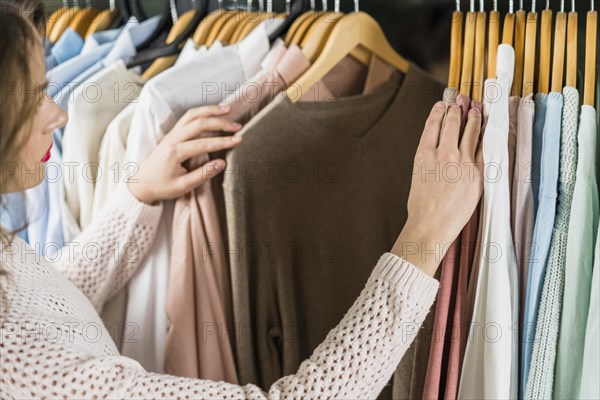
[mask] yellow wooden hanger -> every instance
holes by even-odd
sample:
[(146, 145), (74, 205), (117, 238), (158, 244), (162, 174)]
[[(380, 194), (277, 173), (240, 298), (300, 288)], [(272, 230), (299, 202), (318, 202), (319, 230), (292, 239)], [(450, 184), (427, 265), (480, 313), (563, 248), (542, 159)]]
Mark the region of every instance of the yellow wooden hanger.
[(473, 83), (472, 87), (471, 98), (475, 101), (481, 102), (482, 98), (483, 88), (485, 57), (486, 33), (486, 13), (484, 10), (484, 1), (480, 0), (480, 10), (476, 15), (474, 52), (473, 71)]
[(535, 2), (532, 2), (532, 10), (527, 16), (525, 39), (525, 46), (524, 61), (523, 74), (522, 97), (525, 97), (533, 93), (534, 88), (535, 58), (537, 31), (537, 21), (538, 17), (535, 8)]
[(305, 13), (298, 17), (292, 26), (297, 25), (296, 26), (292, 33), (292, 28), (288, 31), (288, 35), (286, 35), (286, 43), (288, 46), (293, 44), (300, 45), (304, 37), (310, 28), (313, 24), (323, 13), (315, 9), (315, 0), (311, 0), (311, 10)]
[(504, 16), (502, 38), (502, 43), (505, 44), (513, 45), (513, 39), (515, 27), (515, 15), (513, 11), (513, 0), (509, 0), (509, 13)]
[(100, 11), (93, 7), (92, 8), (91, 0), (86, 0), (87, 6), (80, 11), (73, 19), (70, 24), (69, 27), (79, 34), (80, 36), (85, 37), (88, 30), (93, 21), (98, 17)]
[(496, 78), (496, 74), (497, 52), (499, 43), (500, 21), (500, 14), (497, 9), (497, 0), (494, 0), (494, 9), (490, 12), (489, 16), (488, 33), (488, 48), (487, 71), (487, 78)]
[(229, 41), (230, 44), (236, 43), (239, 39), (241, 32), (245, 29), (248, 24), (256, 22), (260, 17), (258, 13), (253, 11), (252, 8), (253, 0), (247, 0), (246, 10), (243, 15), (245, 16), (239, 20), (233, 32)]
[(552, 67), (552, 79), (551, 90), (554, 92), (562, 92), (563, 84), (563, 74), (565, 59), (565, 48), (566, 34), (567, 16), (564, 10), (564, 0), (561, 0), (561, 11), (557, 13), (556, 18), (554, 38), (553, 58)]
[(551, 51), (552, 41), (551, 43), (552, 33), (551, 31), (552, 27), (553, 13), (549, 6), (549, 0), (546, 0), (546, 7), (541, 14), (540, 39), (540, 49), (538, 79), (538, 92), (541, 93), (548, 94), (550, 87), (551, 55)]
[(93, 20), (88, 29), (85, 35), (86, 38), (92, 34), (96, 32), (102, 31), (110, 28), (116, 19), (119, 15), (119, 12), (116, 8), (115, 4), (115, 0), (110, 0), (109, 9), (102, 10), (97, 17)]
[[(184, 14), (177, 18), (170, 30), (166, 40), (166, 44), (169, 44), (173, 42), (183, 33), (193, 20), (196, 15), (197, 11), (193, 9), (184, 13)], [(177, 54), (171, 56), (163, 57), (156, 59), (142, 75), (147, 81), (172, 66), (175, 62), (178, 56)], [(172, 10), (175, 14), (176, 18), (176, 10)]]
[(46, 37), (49, 37), (55, 24), (62, 16), (65, 13), (69, 10), (68, 0), (63, 0), (63, 7), (61, 7), (56, 10), (48, 17), (46, 27)]
[(515, 64), (511, 95), (516, 96), (522, 94), (524, 60), (525, 42), (525, 35), (527, 14), (525, 10), (523, 10), (523, 0), (520, 0), (519, 10), (515, 14), (514, 44), (515, 58)]
[(207, 44), (207, 41), (212, 30), (216, 23), (222, 23), (226, 15), (229, 15), (226, 10), (223, 6), (223, 0), (219, 0), (218, 3), (219, 5), (217, 10), (211, 13), (204, 18), (198, 26), (192, 37), (192, 39), (197, 46)]
[[(232, 36), (239, 25), (244, 23), (245, 21), (247, 11), (245, 10), (242, 11), (238, 9), (238, 1), (236, 0), (234, 3), (234, 10), (232, 16), (225, 21), (223, 25), (219, 30), (216, 36), (215, 40), (218, 40), (223, 43), (230, 43)], [(210, 37), (212, 39), (212, 31)]]
[(474, 2), (471, 2), (471, 6), (470, 11), (466, 13), (465, 28), (465, 33), (463, 51), (463, 57), (460, 87), (460, 94), (466, 96), (470, 97), (472, 84), (473, 74), (474, 51), (475, 41), (475, 28), (477, 16), (474, 7)]
[(456, 0), (456, 9), (453, 13), (452, 18), (451, 34), (450, 57), (450, 62), (448, 80), (448, 87), (452, 87), (458, 89), (460, 81), (460, 76), (462, 56), (462, 44), (463, 22), (463, 15), (460, 9), (460, 0)]
[(577, 81), (577, 63), (578, 17), (575, 7), (575, 0), (571, 0), (571, 11), (568, 15), (567, 28), (567, 33), (566, 52), (567, 56), (566, 63), (566, 68), (565, 85), (571, 87), (576, 87)]
[(220, 14), (213, 24), (211, 28), (205, 43), (207, 47), (212, 46), (217, 40), (221, 32), (229, 22), (230, 20), (238, 18), (239, 10), (232, 10), (230, 11), (226, 10)]
[(76, 6), (68, 8), (65, 12), (60, 15), (54, 23), (51, 32), (48, 36), (49, 41), (53, 44), (61, 37), (64, 32), (69, 26), (75, 17), (81, 10), (77, 5)]
[(584, 88), (583, 104), (594, 107), (595, 103), (596, 75), (597, 37), (597, 13), (593, 8), (587, 13), (586, 22), (586, 31), (585, 54)]
[(343, 17), (335, 26), (324, 49), (319, 57), (306, 73), (301, 76), (287, 92), (288, 98), (295, 103), (301, 98), (302, 94), (307, 93), (311, 86), (318, 82), (341, 61), (359, 46), (361, 46), (384, 61), (406, 74), (410, 67), (410, 63), (396, 52), (388, 42), (382, 29), (372, 17), (363, 12), (353, 12)]

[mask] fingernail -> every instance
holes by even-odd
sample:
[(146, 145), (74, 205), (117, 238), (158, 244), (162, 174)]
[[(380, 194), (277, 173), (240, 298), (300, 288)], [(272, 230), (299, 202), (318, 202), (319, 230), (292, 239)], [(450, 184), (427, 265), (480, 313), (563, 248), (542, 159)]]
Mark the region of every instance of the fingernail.
[(221, 163), (213, 162), (209, 164), (208, 165), (209, 169), (212, 169), (213, 171), (217, 171), (222, 169), (223, 165)]
[(235, 143), (238, 143), (242, 141), (242, 137), (241, 136), (237, 136), (235, 135), (230, 137), (230, 140)]
[(239, 129), (243, 126), (241, 124), (237, 123), (232, 123), (232, 127), (235, 129)]
[(435, 104), (435, 108), (438, 109), (442, 110), (445, 109), (445, 103), (443, 101), (439, 101)]
[(469, 112), (474, 115), (476, 115), (480, 114), (480, 111), (478, 107), (474, 106), (472, 106), (471, 110)]
[(455, 101), (455, 105), (462, 105), (463, 100), (463, 96), (462, 95), (458, 95)]
[(230, 106), (226, 105), (221, 105), (220, 108), (223, 112), (227, 112), (230, 111)]

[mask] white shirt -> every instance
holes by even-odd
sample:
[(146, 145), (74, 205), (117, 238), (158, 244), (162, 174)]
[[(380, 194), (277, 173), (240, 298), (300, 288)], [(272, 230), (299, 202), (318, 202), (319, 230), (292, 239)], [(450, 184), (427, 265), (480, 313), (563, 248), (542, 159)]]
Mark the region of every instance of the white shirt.
[(141, 91), (144, 81), (142, 77), (134, 72), (127, 69), (124, 61), (120, 60), (101, 70), (88, 79), (88, 84), (79, 86), (73, 93), (73, 99), (69, 106), (69, 120), (65, 128), (63, 139), (63, 164), (67, 169), (70, 165), (75, 173), (63, 182), (67, 206), (81, 229), (88, 226), (92, 218), (93, 198), (95, 183), (98, 175), (111, 174), (111, 170), (97, 169), (98, 163), (100, 143), (108, 125), (119, 112), (129, 104), (136, 101)]
[[(197, 59), (169, 69), (148, 82), (142, 91), (131, 125), (127, 140), (126, 161), (138, 163), (144, 160), (181, 116), (190, 108), (211, 104), (218, 104), (260, 70), (261, 63), (269, 50), (269, 30), (276, 29), (282, 22), (277, 19), (264, 22), (239, 43), (205, 55)], [(129, 301), (127, 307), (126, 322), (136, 328), (131, 340), (125, 340), (122, 347), (122, 354), (137, 359), (148, 371), (163, 372), (164, 348), (167, 327), (166, 300), (173, 206), (173, 202), (164, 202), (164, 211), (153, 246), (145, 261), (129, 283)]]
[(484, 194), (480, 228), (481, 242), (474, 310), (463, 364), (458, 397), (462, 399), (517, 399), (518, 388), (518, 274), (510, 224), (510, 198), (508, 142), (509, 125), (508, 104), (514, 69), (514, 51), (511, 46), (503, 44), (498, 47), (497, 62), (497, 80), (490, 79), (485, 82), (485, 100), (489, 106), (489, 116), (483, 138), (484, 178)]

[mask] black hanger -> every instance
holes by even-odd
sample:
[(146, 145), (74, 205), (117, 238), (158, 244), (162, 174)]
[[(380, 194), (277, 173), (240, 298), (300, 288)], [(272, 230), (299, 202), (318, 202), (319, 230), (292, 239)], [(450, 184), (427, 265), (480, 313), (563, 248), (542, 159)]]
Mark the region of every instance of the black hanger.
[[(197, 0), (196, 3), (197, 12), (193, 19), (181, 35), (176, 38), (172, 43), (164, 45), (160, 47), (146, 50), (138, 54), (128, 63), (127, 67), (131, 68), (149, 63), (159, 58), (175, 55), (179, 53), (183, 44), (195, 31), (197, 27), (202, 20), (208, 13), (208, 0)], [(168, 7), (169, 13), (170, 15), (170, 7)]]
[(127, 0), (117, 0), (117, 7), (119, 14), (111, 26), (110, 29), (118, 28), (122, 26), (127, 22), (131, 15), (131, 11)]
[(144, 10), (139, 1), (140, 0), (129, 0), (130, 9), (132, 13), (136, 18), (139, 22), (145, 21), (148, 18)]
[(273, 43), (276, 39), (285, 35), (292, 24), (299, 16), (306, 12), (311, 10), (309, 0), (296, 0), (292, 5), (288, 16), (285, 20), (269, 37), (270, 42)]

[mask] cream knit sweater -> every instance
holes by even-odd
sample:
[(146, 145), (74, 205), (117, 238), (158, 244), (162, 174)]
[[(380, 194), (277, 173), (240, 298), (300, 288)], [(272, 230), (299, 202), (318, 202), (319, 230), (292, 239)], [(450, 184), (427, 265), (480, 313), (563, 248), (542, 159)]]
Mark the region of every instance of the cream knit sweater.
[(0, 250), (0, 262), (4, 271), (0, 279), (2, 289), (0, 317), (0, 398), (145, 398), (213, 398), (236, 399), (247, 398), (358, 399), (375, 398), (386, 384), (417, 333), (434, 300), (438, 287), (438, 282), (404, 260), (389, 253), (382, 256), (360, 296), (337, 327), (330, 332), (326, 339), (300, 367), (296, 374), (281, 378), (266, 392), (253, 385), (239, 386), (229, 384), (148, 373), (135, 361), (120, 355), (98, 316), (104, 302), (120, 289), (135, 271), (152, 243), (161, 214), (161, 206), (151, 207), (139, 203), (123, 186), (102, 214), (70, 245), (59, 252), (56, 262), (52, 263), (40, 258), (34, 250), (18, 239), (11, 243), (3, 243)]

